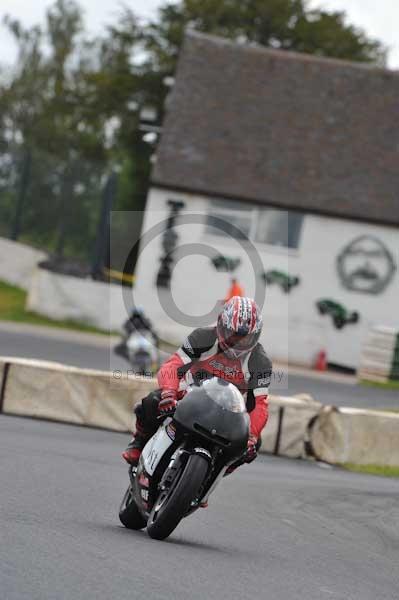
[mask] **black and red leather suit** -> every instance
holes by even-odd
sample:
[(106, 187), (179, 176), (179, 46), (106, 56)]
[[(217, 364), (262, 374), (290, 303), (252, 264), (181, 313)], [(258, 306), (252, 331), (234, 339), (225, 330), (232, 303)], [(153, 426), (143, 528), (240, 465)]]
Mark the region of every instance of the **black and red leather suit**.
[(268, 420), (268, 395), (272, 372), (272, 364), (260, 343), (247, 353), (239, 358), (228, 357), (219, 347), (216, 327), (197, 328), (189, 335), (180, 349), (166, 362), (162, 366), (158, 373), (159, 390), (150, 394), (136, 409), (137, 423), (137, 432), (148, 439), (156, 430), (159, 424), (157, 420), (159, 399), (162, 390), (173, 390), (177, 392), (177, 398), (182, 399), (190, 385), (212, 377), (218, 377), (236, 385), (243, 395), (250, 418), (250, 434), (258, 440)]

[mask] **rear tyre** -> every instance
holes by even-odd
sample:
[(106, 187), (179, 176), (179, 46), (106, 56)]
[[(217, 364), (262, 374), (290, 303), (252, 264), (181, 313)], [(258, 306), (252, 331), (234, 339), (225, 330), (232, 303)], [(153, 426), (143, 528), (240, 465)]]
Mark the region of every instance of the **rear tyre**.
[(139, 511), (135, 502), (132, 492), (131, 486), (130, 485), (124, 496), (120, 507), (119, 514), (119, 518), (121, 522), (125, 527), (129, 529), (138, 530), (142, 529), (146, 526), (146, 522)]
[(195, 454), (190, 456), (178, 481), (171, 492), (163, 501), (158, 498), (150, 514), (147, 524), (147, 531), (151, 538), (161, 540), (167, 538), (174, 530), (190, 509), (191, 502), (195, 499), (206, 476), (208, 469), (208, 462), (206, 458), (198, 454)]

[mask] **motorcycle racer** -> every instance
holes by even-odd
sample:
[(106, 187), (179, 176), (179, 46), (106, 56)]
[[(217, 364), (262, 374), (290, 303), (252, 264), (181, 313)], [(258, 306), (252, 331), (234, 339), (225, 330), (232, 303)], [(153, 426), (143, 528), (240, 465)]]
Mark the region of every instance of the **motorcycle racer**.
[(172, 415), (178, 402), (192, 385), (212, 377), (221, 378), (234, 384), (243, 395), (250, 418), (250, 435), (246, 454), (241, 462), (251, 462), (256, 458), (260, 443), (261, 433), (268, 420), (268, 395), (272, 372), (272, 364), (259, 341), (263, 324), (261, 313), (255, 301), (250, 298), (234, 296), (224, 305), (218, 318), (216, 326), (195, 329), (187, 338), (180, 349), (164, 363), (158, 373), (159, 390), (152, 392), (135, 408), (136, 420), (136, 433), (122, 456), (131, 465), (137, 464), (145, 444), (156, 431), (159, 425), (158, 417)]

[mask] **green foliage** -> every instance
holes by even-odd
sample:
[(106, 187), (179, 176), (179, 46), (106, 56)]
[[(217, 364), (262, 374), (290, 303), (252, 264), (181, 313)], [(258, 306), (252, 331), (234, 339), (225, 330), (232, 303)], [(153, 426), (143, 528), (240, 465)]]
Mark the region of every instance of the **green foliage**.
[(11, 73), (0, 73), (0, 235), (9, 232), (18, 196), (24, 157), (29, 153), (32, 160), (26, 203), (23, 208), (22, 230), (24, 239), (52, 250), (61, 249), (67, 254), (89, 258), (94, 244), (104, 178), (111, 166), (120, 166), (120, 180), (116, 209), (143, 211), (150, 177), (152, 148), (143, 141), (139, 125), (139, 106), (149, 105), (156, 108), (161, 121), (168, 88), (163, 84), (165, 76), (173, 75), (186, 26), (243, 42), (353, 60), (385, 64), (385, 48), (345, 22), (344, 13), (308, 10), (305, 0), (183, 0), (178, 3), (164, 3), (155, 22), (142, 24), (128, 8), (122, 9), (116, 21), (100, 36), (90, 37), (86, 31), (81, 7), (73, 0), (56, 0), (47, 12), (45, 23), (26, 30), (17, 20), (8, 17), (5, 21), (18, 46), (18, 59)]
[(386, 52), (379, 42), (368, 39), (364, 33), (352, 26), (345, 24), (345, 13), (339, 12), (327, 13), (323, 11), (313, 11), (299, 19), (293, 31), (290, 48), (302, 52), (323, 56), (360, 62), (373, 62), (380, 66), (384, 66), (386, 62)]
[(66, 320), (59, 321), (50, 319), (29, 311), (25, 310), (26, 297), (27, 295), (25, 291), (19, 288), (0, 281), (0, 321), (8, 321), (20, 323), (25, 323), (42, 326), (54, 327), (91, 333), (98, 333), (110, 335), (109, 333), (76, 321)]
[(185, 27), (189, 26), (202, 32), (215, 34), (242, 42), (251, 43), (325, 56), (385, 64), (386, 52), (383, 46), (377, 41), (368, 39), (364, 32), (345, 23), (345, 14), (341, 12), (328, 12), (321, 10), (307, 10), (306, 0), (184, 0), (178, 4), (165, 4), (161, 10), (159, 20), (151, 25), (144, 33), (147, 49), (151, 52), (155, 66), (159, 69), (173, 71), (177, 54), (182, 42)]
[(356, 472), (382, 476), (389, 477), (399, 477), (399, 466), (396, 467), (392, 466), (366, 465), (359, 465), (351, 463), (346, 463), (342, 465), (345, 469)]
[(368, 380), (361, 380), (360, 384), (367, 386), (382, 389), (386, 389), (399, 390), (399, 381), (395, 381), (393, 380), (385, 382), (372, 381)]

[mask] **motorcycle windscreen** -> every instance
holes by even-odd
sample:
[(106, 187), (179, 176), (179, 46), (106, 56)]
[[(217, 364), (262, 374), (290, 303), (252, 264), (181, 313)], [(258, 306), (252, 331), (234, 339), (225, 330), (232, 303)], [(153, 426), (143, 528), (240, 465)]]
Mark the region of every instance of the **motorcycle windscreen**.
[(203, 382), (202, 387), (206, 394), (211, 397), (213, 401), (225, 410), (235, 413), (246, 413), (246, 406), (242, 395), (238, 389), (233, 384), (217, 378), (213, 378)]
[(236, 387), (227, 382), (213, 378), (198, 386), (193, 387), (187, 395), (179, 402), (173, 419), (187, 430), (201, 435), (223, 446), (228, 453), (239, 456), (246, 449), (249, 433), (249, 418), (242, 395)]

